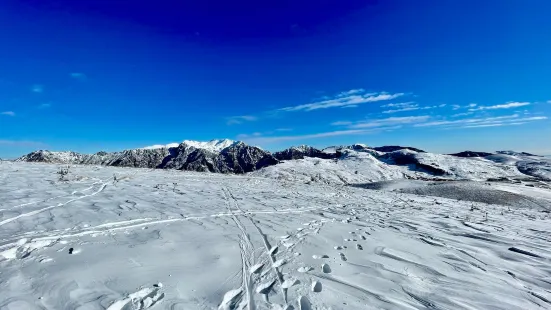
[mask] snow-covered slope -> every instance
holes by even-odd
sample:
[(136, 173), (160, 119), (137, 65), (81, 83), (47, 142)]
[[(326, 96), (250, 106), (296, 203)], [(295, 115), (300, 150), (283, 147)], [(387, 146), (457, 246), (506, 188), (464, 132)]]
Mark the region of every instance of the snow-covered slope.
[[(70, 167), (68, 175), (61, 181), (57, 172), (64, 165), (3, 162), (0, 166), (0, 309), (62, 309), (155, 310), (238, 309), (257, 310), (290, 309), (306, 310), (323, 309), (367, 310), (376, 309), (548, 309), (551, 289), (549, 261), (551, 257), (549, 204), (516, 206), (495, 204), (499, 199), (485, 203), (428, 196), (435, 190), (418, 195), (316, 183), (282, 182), (251, 175), (234, 175), (79, 165)], [(468, 182), (481, 196), (487, 188), (497, 187), (522, 201), (522, 195), (551, 197), (551, 191), (517, 184), (479, 186), (474, 182)], [(362, 153), (351, 154), (345, 164), (358, 170), (367, 161), (373, 170), (380, 161)], [(307, 158), (296, 162), (320, 160), (323, 166), (328, 160)]]
[(206, 150), (210, 152), (217, 153), (221, 152), (225, 148), (232, 146), (238, 143), (240, 141), (235, 141), (227, 139), (216, 139), (205, 142), (190, 140), (185, 140), (180, 143), (172, 143), (164, 145), (154, 145), (145, 147), (142, 149), (149, 149), (174, 148), (178, 147), (181, 143), (198, 149), (202, 149)]

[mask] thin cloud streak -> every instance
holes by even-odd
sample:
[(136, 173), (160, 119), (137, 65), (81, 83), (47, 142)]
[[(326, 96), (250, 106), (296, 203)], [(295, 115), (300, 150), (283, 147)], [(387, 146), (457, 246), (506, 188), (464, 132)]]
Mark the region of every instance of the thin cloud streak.
[(383, 131), (388, 131), (397, 129), (401, 126), (394, 126), (392, 127), (369, 129), (343, 130), (311, 134), (290, 136), (282, 136), (260, 137), (252, 135), (243, 134), (237, 136), (238, 139), (242, 139), (249, 143), (258, 144), (267, 144), (277, 142), (288, 141), (303, 140), (323, 138), (329, 137), (351, 135), (367, 134), (371, 133), (375, 133)]
[(470, 111), (477, 111), (486, 110), (505, 109), (526, 106), (532, 104), (529, 102), (509, 102), (505, 104), (504, 104), (489, 106), (480, 106), (476, 108), (472, 108), (468, 110)]
[(418, 116), (398, 117), (392, 117), (384, 119), (376, 119), (361, 121), (348, 125), (348, 128), (352, 129), (373, 128), (397, 125), (411, 124), (420, 123), (428, 120), (431, 116), (426, 115), (422, 116)]
[(282, 108), (277, 110), (278, 111), (286, 112), (303, 111), (307, 112), (316, 110), (329, 108), (358, 106), (360, 104), (368, 103), (391, 100), (406, 95), (403, 93), (390, 94), (385, 92), (377, 93), (358, 94), (358, 90), (353, 90), (352, 95), (349, 91), (343, 92), (334, 97), (334, 98), (321, 101)]
[(228, 125), (241, 124), (245, 122), (250, 122), (258, 120), (258, 117), (249, 115), (243, 115), (241, 116), (235, 116), (226, 118), (227, 124)]
[(2, 115), (14, 117), (16, 115), (15, 112), (11, 111), (4, 111), (6, 112), (1, 112), (0, 115)]
[(4, 140), (0, 139), (0, 145), (8, 146), (13, 147), (45, 147), (46, 145), (45, 143), (33, 141), (19, 140)]

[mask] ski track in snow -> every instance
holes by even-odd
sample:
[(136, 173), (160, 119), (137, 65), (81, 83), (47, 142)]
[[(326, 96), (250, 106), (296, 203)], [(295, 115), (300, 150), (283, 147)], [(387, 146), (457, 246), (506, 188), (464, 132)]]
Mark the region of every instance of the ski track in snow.
[[(258, 177), (217, 175), (154, 170), (83, 166), (72, 167), (70, 172), (94, 183), (46, 181), (55, 179), (59, 165), (5, 163), (1, 167), (0, 195), (4, 209), (0, 210), (0, 309), (217, 309), (221, 310), (242, 309), (460, 309), (545, 309), (551, 307), (550, 226), (548, 207), (515, 207), (401, 193), (322, 184), (303, 184)], [(520, 185), (495, 185), (503, 190), (520, 193), (526, 190)], [(529, 189), (544, 200), (551, 197), (550, 191)], [(17, 189), (31, 187), (32, 192)]]

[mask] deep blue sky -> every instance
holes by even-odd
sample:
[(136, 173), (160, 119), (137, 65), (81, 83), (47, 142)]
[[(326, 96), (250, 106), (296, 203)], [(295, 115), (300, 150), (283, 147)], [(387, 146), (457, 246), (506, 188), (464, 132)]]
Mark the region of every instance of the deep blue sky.
[(179, 141), (186, 139), (207, 140), (218, 138), (238, 139), (272, 150), (299, 144), (319, 146), (360, 142), (370, 145), (411, 145), (436, 152), (511, 149), (551, 154), (551, 86), (551, 2), (547, 0), (421, 1), (399, 0), (375, 1), (181, 1), (59, 0), (53, 5), (41, 0), (5, 0), (0, 8), (0, 157), (14, 157), (35, 149), (72, 150), (83, 152), (111, 151)]

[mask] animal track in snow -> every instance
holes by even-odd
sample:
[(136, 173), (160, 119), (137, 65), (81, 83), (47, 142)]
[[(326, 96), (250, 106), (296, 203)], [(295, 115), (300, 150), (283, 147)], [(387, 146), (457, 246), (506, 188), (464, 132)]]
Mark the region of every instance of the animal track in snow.
[(347, 261), (347, 259), (344, 253), (339, 253), (340, 257), (342, 261)]
[(329, 265), (327, 264), (323, 264), (321, 267), (323, 273), (331, 273), (331, 269)]
[(356, 247), (358, 250), (363, 250), (363, 247), (359, 244), (357, 244)]
[(337, 250), (341, 250), (344, 248), (341, 246), (335, 246), (334, 249)]

